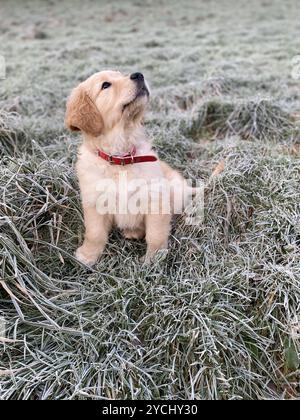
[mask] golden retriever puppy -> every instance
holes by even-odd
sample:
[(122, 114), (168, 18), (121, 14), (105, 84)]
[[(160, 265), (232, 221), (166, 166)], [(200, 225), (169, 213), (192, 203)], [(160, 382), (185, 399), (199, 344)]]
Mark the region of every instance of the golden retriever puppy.
[[(167, 249), (171, 222), (171, 214), (175, 212), (174, 195), (181, 195), (186, 184), (181, 175), (160, 160), (153, 150), (142, 125), (145, 108), (149, 99), (149, 89), (143, 75), (139, 73), (124, 75), (116, 71), (103, 71), (93, 75), (73, 90), (67, 102), (66, 125), (70, 130), (81, 131), (83, 138), (83, 142), (79, 150), (76, 168), (80, 186), (85, 225), (85, 236), (83, 244), (76, 252), (77, 259), (88, 265), (93, 265), (102, 254), (108, 239), (109, 232), (115, 227), (119, 228), (127, 239), (137, 239), (146, 238), (147, 248), (145, 260), (149, 262), (158, 250)], [(168, 190), (163, 181), (175, 181), (178, 186)], [(168, 209), (163, 209), (162, 199), (164, 195), (168, 196), (167, 201), (170, 205)], [(127, 201), (121, 210), (120, 206), (123, 196), (127, 196)], [(134, 203), (131, 210), (128, 205), (130, 198)]]

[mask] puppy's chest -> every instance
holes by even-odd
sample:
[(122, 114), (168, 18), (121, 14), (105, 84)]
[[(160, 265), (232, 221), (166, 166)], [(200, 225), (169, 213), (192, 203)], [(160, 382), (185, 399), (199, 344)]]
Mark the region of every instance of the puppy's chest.
[(77, 168), (82, 200), (84, 205), (93, 206), (108, 200), (112, 203), (114, 201), (119, 202), (120, 200), (129, 199), (140, 191), (146, 190), (152, 182), (159, 179), (163, 176), (158, 163), (145, 163), (130, 165), (123, 167), (111, 165), (82, 165), (78, 162)]

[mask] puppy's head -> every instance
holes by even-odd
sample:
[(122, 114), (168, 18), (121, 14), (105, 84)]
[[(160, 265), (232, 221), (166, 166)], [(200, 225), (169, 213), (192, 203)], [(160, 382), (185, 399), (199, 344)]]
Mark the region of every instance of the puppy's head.
[(145, 108), (149, 98), (149, 89), (142, 73), (135, 73), (128, 75), (124, 75), (119, 72), (113, 71), (103, 71), (92, 76), (75, 88), (68, 99), (66, 115), (66, 126), (71, 130), (84, 132), (95, 137), (100, 135), (113, 129), (116, 125), (120, 124), (125, 126), (131, 123), (139, 123), (143, 116)]

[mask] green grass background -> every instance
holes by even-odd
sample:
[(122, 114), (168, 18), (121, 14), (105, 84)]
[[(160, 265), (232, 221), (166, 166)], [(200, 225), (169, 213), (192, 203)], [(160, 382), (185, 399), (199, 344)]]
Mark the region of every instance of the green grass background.
[[(6, 59), (7, 75), (0, 85), (0, 316), (6, 322), (6, 335), (0, 339), (0, 399), (284, 399), (298, 399), (300, 395), (299, 381), (300, 255), (299, 82), (291, 77), (292, 58), (300, 53), (300, 6), (296, 0), (212, 1), (197, 0), (69, 1), (1, 0), (0, 53)], [(74, 259), (73, 254), (83, 235), (82, 214), (74, 168), (79, 137), (68, 133), (63, 124), (66, 97), (74, 86), (95, 72), (104, 69), (117, 69), (125, 72), (142, 71), (151, 84), (152, 96), (146, 120), (147, 131), (160, 155), (187, 177), (207, 182), (204, 223), (198, 226), (187, 226), (181, 217), (174, 223), (168, 255), (149, 267), (142, 267), (137, 261), (145, 251), (145, 243), (125, 241), (117, 231), (113, 233), (103, 258), (94, 269), (87, 269)], [(225, 161), (225, 169), (215, 180), (209, 181), (213, 169), (220, 161)]]

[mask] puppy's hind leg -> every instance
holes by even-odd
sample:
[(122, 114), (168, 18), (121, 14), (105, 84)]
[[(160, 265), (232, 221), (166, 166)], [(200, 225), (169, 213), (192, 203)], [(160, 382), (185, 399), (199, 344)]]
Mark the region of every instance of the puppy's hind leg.
[(141, 228), (140, 228), (132, 230), (128, 229), (123, 230), (123, 234), (126, 239), (132, 239), (136, 240), (143, 239), (145, 236), (145, 229)]

